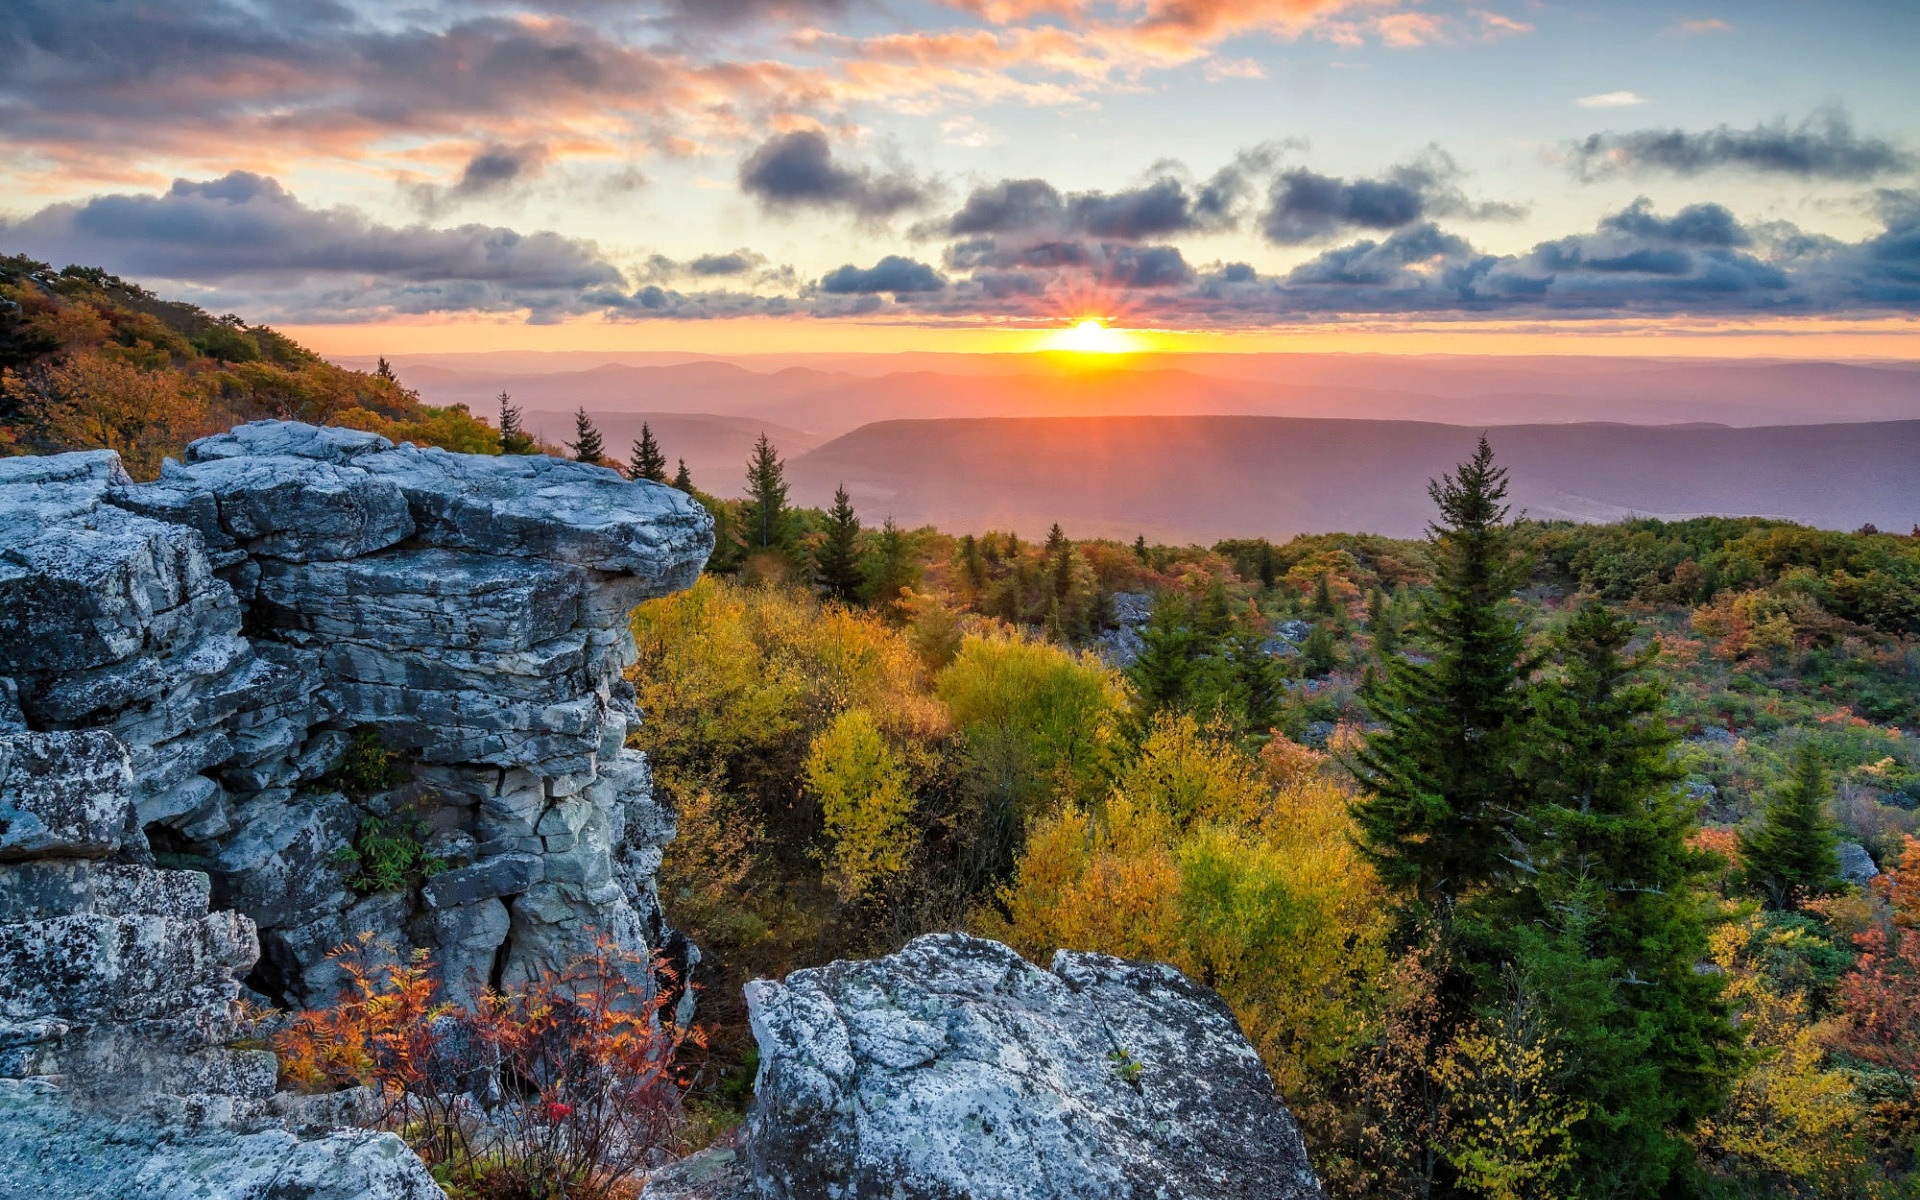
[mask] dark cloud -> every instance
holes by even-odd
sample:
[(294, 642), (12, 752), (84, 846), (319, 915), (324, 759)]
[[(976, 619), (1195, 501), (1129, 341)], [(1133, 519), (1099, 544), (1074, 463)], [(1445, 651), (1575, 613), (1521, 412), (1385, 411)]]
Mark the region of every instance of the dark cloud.
[(820, 290), (829, 295), (871, 295), (881, 293), (928, 293), (942, 291), (948, 284), (931, 266), (900, 256), (889, 254), (869, 269), (847, 264), (827, 274), (820, 282)]
[(1642, 196), (1626, 209), (1602, 218), (1600, 228), (1639, 237), (1668, 241), (1687, 245), (1736, 247), (1751, 244), (1752, 236), (1725, 207), (1712, 202), (1687, 206), (1671, 217), (1663, 218), (1653, 213), (1650, 200)]
[(535, 178), (544, 170), (549, 158), (548, 148), (536, 142), (516, 146), (497, 144), (488, 146), (473, 155), (465, 165), (458, 180), (446, 186), (427, 184), (413, 185), (408, 192), (426, 217), (433, 218), (464, 201), (511, 191)]
[(1379, 285), (1394, 281), (1412, 266), (1429, 263), (1460, 260), (1472, 254), (1472, 247), (1463, 238), (1444, 232), (1431, 222), (1397, 230), (1382, 243), (1366, 240), (1329, 250), (1294, 269), (1287, 277), (1290, 283), (1303, 284)]
[(764, 256), (748, 251), (735, 251), (727, 253), (704, 254), (692, 259), (687, 265), (688, 274), (698, 277), (734, 276), (745, 274), (765, 264), (766, 260)]
[(1794, 126), (1783, 119), (1744, 130), (1723, 125), (1700, 133), (1676, 129), (1597, 133), (1571, 147), (1575, 172), (1585, 179), (1658, 172), (1689, 176), (1725, 169), (1840, 181), (1862, 181), (1913, 169), (1916, 157), (1888, 140), (1857, 134), (1846, 111), (1836, 107), (1819, 110)]
[(1182, 233), (1206, 233), (1233, 227), (1239, 206), (1249, 191), (1248, 164), (1244, 159), (1223, 169), (1203, 184), (1193, 185), (1165, 172), (1140, 187), (1113, 192), (1090, 191), (1064, 194), (1043, 179), (1006, 180), (974, 190), (956, 212), (943, 221), (918, 227), (915, 232), (923, 236), (1027, 235), (1037, 237), (1087, 237), (1123, 241), (1142, 241)]
[(1275, 244), (1292, 245), (1320, 240), (1351, 229), (1391, 231), (1439, 216), (1462, 216), (1478, 219), (1513, 219), (1525, 214), (1522, 208), (1508, 203), (1471, 203), (1457, 185), (1461, 172), (1450, 156), (1434, 148), (1417, 160), (1394, 168), (1380, 178), (1347, 180), (1297, 168), (1280, 173), (1273, 182), (1261, 230)]
[(214, 283), (242, 276), (289, 277), (330, 274), (363, 274), (415, 281), (466, 280), (547, 289), (583, 288), (618, 281), (619, 274), (590, 243), (547, 232), (527, 234), (495, 226), (465, 225), (449, 229), (381, 225), (350, 209), (310, 209), (270, 177), (237, 171), (209, 181), (176, 180), (163, 195), (102, 194), (81, 203), (55, 205), (21, 221), (0, 226), (7, 240), (45, 258), (106, 265), (117, 273)]
[(906, 173), (880, 174), (868, 168), (847, 166), (837, 161), (825, 136), (817, 131), (803, 130), (777, 137), (761, 145), (742, 162), (738, 175), (741, 189), (771, 209), (806, 207), (846, 211), (868, 218), (884, 218), (926, 202), (926, 186)]
[[(533, 6), (478, 3), (382, 8), (300, 0), (143, 0), (139, 3), (9, 0), (0, 6), (0, 144), (94, 171), (119, 159), (257, 160), (262, 148), (355, 160), (400, 138), (511, 142), (536, 127), (553, 141), (625, 149), (635, 142), (668, 146), (690, 134), (690, 114), (708, 114), (725, 100), (725, 122), (779, 100), (797, 81), (753, 63), (708, 64), (685, 53), (624, 40), (618, 23), (577, 21), (587, 3), (537, 3)], [(475, 185), (500, 164), (482, 161)]]

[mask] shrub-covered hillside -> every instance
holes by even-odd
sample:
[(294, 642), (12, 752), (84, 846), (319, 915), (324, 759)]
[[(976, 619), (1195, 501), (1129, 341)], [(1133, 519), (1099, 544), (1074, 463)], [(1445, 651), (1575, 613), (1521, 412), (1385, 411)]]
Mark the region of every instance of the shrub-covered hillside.
[(250, 326), (234, 315), (215, 317), (192, 305), (167, 300), (96, 268), (69, 266), (55, 272), (49, 265), (14, 255), (0, 258), (0, 453), (45, 453), (105, 447), (117, 450), (135, 477), (152, 478), (164, 458), (195, 438), (252, 419), (277, 418), (356, 427), (395, 438), (471, 452), (498, 452), (495, 432), (457, 405), (446, 409), (425, 405), (389, 373), (363, 373), (336, 367), (267, 326)]
[(926, 929), (968, 927), (1044, 962), (1057, 946), (1170, 962), (1220, 991), (1306, 1129), (1316, 1168), (1337, 1196), (1906, 1196), (1916, 1187), (1920, 1087), (1920, 536), (1829, 532), (1758, 519), (1573, 526), (1501, 515), (1496, 466), (1448, 483), (1438, 537), (1419, 542), (1340, 534), (1183, 547), (867, 526), (846, 502), (826, 512), (788, 507), (778, 454), (763, 446), (730, 501), (706, 497), (723, 535), (707, 579), (635, 612), (643, 744), (681, 824), (661, 870), (663, 903), (708, 953), (701, 1012), (714, 1050), (697, 1108), (723, 1127), (749, 1098), (755, 1060), (737, 990), (747, 978), (888, 950)]

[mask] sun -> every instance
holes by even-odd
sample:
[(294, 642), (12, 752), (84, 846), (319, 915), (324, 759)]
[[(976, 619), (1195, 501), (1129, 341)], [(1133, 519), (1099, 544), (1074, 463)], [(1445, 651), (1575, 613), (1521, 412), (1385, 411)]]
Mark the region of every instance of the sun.
[(1133, 349), (1132, 340), (1127, 333), (1110, 328), (1099, 318), (1085, 318), (1049, 338), (1048, 344), (1050, 349), (1092, 354), (1112, 354), (1127, 353)]

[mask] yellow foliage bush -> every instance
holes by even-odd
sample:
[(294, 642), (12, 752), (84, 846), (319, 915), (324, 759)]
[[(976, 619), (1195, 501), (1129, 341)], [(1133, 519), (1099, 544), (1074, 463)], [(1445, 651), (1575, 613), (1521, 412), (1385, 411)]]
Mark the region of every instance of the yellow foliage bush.
[(1778, 990), (1754, 955), (1759, 917), (1723, 923), (1711, 935), (1711, 961), (1727, 976), (1726, 996), (1733, 1006), (1745, 1045), (1755, 1056), (1754, 1066), (1738, 1079), (1722, 1112), (1699, 1125), (1694, 1137), (1704, 1159), (1722, 1174), (1791, 1182), (1802, 1195), (1843, 1195), (1869, 1168), (1865, 1139), (1868, 1111), (1846, 1074), (1825, 1068), (1825, 1046), (1837, 1033), (1830, 1023), (1812, 1021), (1805, 992)]
[(1325, 1079), (1367, 1033), (1376, 990), (1386, 968), (1384, 899), (1372, 872), (1354, 851), (1344, 789), (1316, 775), (1295, 773), (1278, 786), (1241, 752), (1182, 714), (1161, 716), (1137, 755), (1099, 806), (1072, 803), (1036, 823), (1027, 840), (1014, 879), (998, 893), (999, 909), (977, 914), (975, 926), (1039, 961), (1059, 947), (1169, 962), (1223, 994), (1289, 1100), (1297, 1100)]
[(804, 768), (808, 786), (820, 801), (829, 847), (825, 854), (834, 887), (844, 902), (856, 899), (882, 880), (902, 870), (908, 863), (915, 833), (909, 821), (914, 807), (904, 768), (896, 754), (887, 746), (873, 717), (863, 708), (848, 708), (813, 740)]

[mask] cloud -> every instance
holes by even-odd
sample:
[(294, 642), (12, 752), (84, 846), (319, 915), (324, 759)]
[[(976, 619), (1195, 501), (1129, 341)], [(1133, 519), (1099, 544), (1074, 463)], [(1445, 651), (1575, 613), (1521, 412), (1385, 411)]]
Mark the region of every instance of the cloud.
[(1750, 245), (1753, 238), (1728, 209), (1716, 203), (1704, 203), (1687, 206), (1672, 216), (1663, 218), (1653, 212), (1650, 199), (1639, 197), (1625, 210), (1602, 217), (1598, 229), (1626, 234), (1634, 237), (1672, 242), (1686, 245), (1736, 247)]
[(1732, 24), (1720, 18), (1708, 18), (1704, 19), (1682, 20), (1675, 28), (1683, 34), (1698, 34), (1730, 31), (1734, 28)]
[[(949, 249), (950, 287), (937, 295), (901, 297), (902, 305), (929, 316), (1050, 319), (1099, 295), (1134, 319), (1194, 329), (1400, 316), (1434, 319), (1493, 317), (1558, 321), (1637, 316), (1714, 317), (1920, 313), (1920, 191), (1887, 190), (1878, 198), (1885, 230), (1857, 244), (1807, 234), (1783, 223), (1745, 226), (1725, 207), (1707, 202), (1664, 213), (1643, 198), (1602, 218), (1590, 231), (1538, 243), (1524, 253), (1499, 255), (1479, 251), (1467, 239), (1425, 219), (1328, 249), (1285, 272), (1264, 276), (1247, 263), (1226, 263), (1195, 272), (1181, 260), (1147, 258), (1155, 248), (1066, 242), (1025, 247), (1017, 254), (982, 237)], [(1167, 270), (1128, 272), (1113, 250), (1138, 251), (1137, 266), (1162, 261)]]
[(1257, 179), (1271, 170), (1278, 144), (1248, 149), (1204, 181), (1187, 181), (1177, 163), (1157, 164), (1149, 181), (1129, 190), (1064, 193), (1043, 179), (1009, 179), (974, 190), (954, 213), (944, 219), (915, 227), (917, 237), (990, 235), (1034, 239), (1090, 238), (1139, 242), (1181, 233), (1210, 233), (1234, 228)]
[(888, 255), (870, 268), (859, 268), (849, 263), (829, 273), (820, 280), (820, 290), (829, 295), (871, 295), (879, 293), (924, 293), (941, 291), (948, 285), (931, 266), (897, 255)]
[(737, 250), (729, 253), (705, 254), (696, 257), (686, 264), (688, 273), (697, 277), (731, 276), (745, 274), (764, 265), (766, 261), (765, 257), (751, 251)]
[(1571, 147), (1574, 170), (1585, 179), (1663, 172), (1689, 177), (1721, 169), (1839, 181), (1863, 181), (1913, 169), (1916, 156), (1885, 139), (1856, 134), (1845, 110), (1833, 107), (1816, 111), (1794, 126), (1783, 119), (1742, 130), (1723, 125), (1701, 133), (1674, 129), (1595, 134)]
[(923, 204), (928, 198), (927, 186), (906, 173), (879, 174), (868, 168), (846, 166), (837, 161), (825, 136), (815, 130), (799, 130), (767, 141), (744, 159), (739, 170), (739, 187), (771, 210), (788, 210), (805, 207), (842, 210), (867, 218), (884, 218)]
[(1349, 229), (1395, 230), (1434, 216), (1457, 215), (1477, 219), (1513, 219), (1524, 213), (1518, 206), (1500, 202), (1476, 203), (1469, 201), (1456, 183), (1462, 173), (1451, 157), (1434, 147), (1417, 159), (1373, 179), (1342, 179), (1299, 168), (1281, 172), (1272, 183), (1261, 231), (1275, 244), (1290, 245), (1316, 241)]
[(1630, 91), (1614, 91), (1577, 98), (1575, 104), (1584, 108), (1608, 108), (1637, 106), (1651, 102), (1647, 98)]
[(549, 158), (548, 148), (538, 142), (514, 146), (494, 144), (482, 148), (469, 158), (458, 179), (450, 185), (416, 184), (409, 187), (409, 193), (424, 215), (431, 219), (466, 200), (507, 192), (539, 175), (544, 170)]
[(79, 203), (53, 205), (21, 221), (0, 225), (0, 235), (38, 255), (66, 261), (109, 265), (116, 273), (200, 282), (219, 282), (244, 277), (288, 279), (322, 275), (373, 275), (415, 282), (459, 280), (544, 289), (577, 289), (617, 282), (621, 274), (588, 242), (548, 232), (525, 234), (495, 226), (465, 225), (449, 229), (381, 225), (350, 209), (309, 209), (273, 178), (237, 171), (209, 181), (178, 180), (162, 195), (108, 194)]

